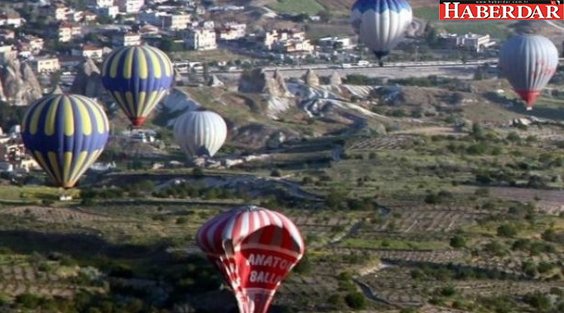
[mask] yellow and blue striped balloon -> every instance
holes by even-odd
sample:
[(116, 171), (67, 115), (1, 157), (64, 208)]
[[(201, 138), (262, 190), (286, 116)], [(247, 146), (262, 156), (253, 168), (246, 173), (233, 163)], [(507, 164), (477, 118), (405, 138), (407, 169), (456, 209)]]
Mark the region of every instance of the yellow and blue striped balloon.
[(24, 116), (22, 128), (22, 136), (25, 147), (39, 164), (59, 187), (72, 188), (88, 168), (92, 165), (102, 152), (108, 139), (109, 129), (109, 123), (103, 108), (90, 98), (78, 95), (54, 94), (43, 97), (32, 104)]
[(104, 87), (108, 90), (115, 100), (125, 113), (135, 127), (142, 125), (147, 117), (172, 86), (174, 73), (172, 64), (169, 58), (165, 53), (158, 49), (147, 45), (141, 46), (127, 46), (114, 50), (105, 60), (102, 71), (102, 80)]

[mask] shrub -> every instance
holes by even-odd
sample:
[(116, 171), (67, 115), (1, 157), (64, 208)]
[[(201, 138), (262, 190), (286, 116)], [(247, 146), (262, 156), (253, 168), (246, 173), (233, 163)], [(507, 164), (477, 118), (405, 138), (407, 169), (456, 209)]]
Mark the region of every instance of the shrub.
[(525, 303), (529, 304), (529, 305), (537, 310), (537, 312), (545, 312), (549, 310), (552, 306), (552, 304), (550, 298), (544, 294), (539, 292), (534, 292), (536, 293), (532, 293), (525, 295), (524, 300)]
[(542, 235), (542, 239), (546, 241), (556, 242), (557, 240), (557, 235), (554, 229), (553, 228), (549, 228), (544, 231)]
[(486, 197), (490, 195), (490, 190), (487, 188), (480, 187), (475, 190), (474, 194), (481, 197)]
[(332, 305), (337, 307), (341, 307), (343, 305), (343, 301), (342, 297), (338, 294), (333, 294), (328, 298), (327, 302)]
[(497, 256), (503, 256), (507, 254), (507, 251), (505, 245), (497, 241), (487, 243), (484, 247), (484, 250), (489, 253), (493, 254)]
[(456, 294), (456, 290), (455, 288), (451, 286), (447, 286), (447, 287), (442, 288), (440, 292), (441, 295), (446, 297), (450, 297)]
[(29, 293), (25, 293), (16, 297), (15, 302), (19, 304), (23, 307), (27, 309), (34, 309), (38, 307), (40, 305), (41, 299), (35, 295)]
[(424, 199), (424, 202), (428, 204), (439, 204), (441, 201), (441, 199), (439, 195), (438, 194), (430, 193), (431, 194), (427, 194)]
[(524, 273), (528, 276), (533, 277), (535, 277), (537, 273), (537, 266), (532, 262), (525, 262), (523, 263), (521, 268)]
[(517, 228), (512, 224), (502, 224), (504, 225), (500, 225), (497, 229), (497, 235), (502, 237), (506, 237), (510, 238), (515, 236), (518, 232)]
[(355, 310), (359, 310), (365, 308), (365, 304), (366, 305), (364, 296), (361, 293), (357, 292), (350, 292), (352, 293), (348, 293), (345, 297), (345, 301), (347, 305), (351, 308)]
[(461, 248), (465, 247), (466, 243), (466, 241), (464, 237), (460, 235), (454, 235), (450, 240), (450, 246), (454, 248)]
[(293, 272), (299, 273), (302, 274), (307, 274), (311, 272), (312, 266), (311, 262), (309, 259), (308, 255), (306, 254), (300, 261), (293, 270)]
[(204, 172), (203, 169), (197, 167), (192, 170), (192, 175), (196, 177), (202, 177), (204, 176)]
[(186, 217), (180, 217), (176, 219), (176, 224), (186, 224), (188, 222), (188, 218)]

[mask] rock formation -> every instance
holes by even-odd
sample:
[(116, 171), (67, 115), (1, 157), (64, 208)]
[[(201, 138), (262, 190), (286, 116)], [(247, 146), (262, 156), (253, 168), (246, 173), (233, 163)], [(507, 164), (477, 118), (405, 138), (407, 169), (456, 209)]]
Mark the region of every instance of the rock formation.
[(304, 81), (308, 86), (313, 87), (317, 87), (320, 85), (320, 81), (318, 76), (310, 69), (309, 68), (306, 72), (306, 73), (303, 78)]
[(216, 75), (212, 75), (209, 80), (208, 82), (208, 86), (213, 87), (220, 87), (224, 86), (224, 83), (220, 80), (219, 79)]
[(292, 95), (289, 91), (285, 82), (285, 79), (283, 75), (277, 70), (273, 73), (272, 79), (267, 80), (267, 93), (268, 93), (275, 96), (282, 97), (292, 97)]
[(92, 59), (87, 58), (83, 63), (79, 65), (77, 70), (77, 74), (70, 89), (72, 93), (82, 94), (88, 97), (96, 98), (100, 98), (102, 94), (105, 90), (102, 84), (101, 74), (100, 70)]
[(338, 72), (334, 71), (333, 71), (329, 78), (329, 85), (338, 87), (339, 86), (342, 84), (342, 79)]
[(256, 68), (258, 69), (253, 69), (249, 71), (244, 71), (241, 75), (238, 85), (238, 91), (246, 93), (261, 93), (265, 90), (266, 82), (266, 72), (262, 69)]
[(51, 94), (63, 94), (63, 92), (60, 86), (58, 85), (52, 90)]
[(29, 64), (25, 63), (23, 65), (16, 59), (10, 59), (2, 64), (0, 72), (0, 99), (13, 105), (22, 106), (26, 105), (38, 99), (42, 96), (42, 89), (34, 73)]
[(265, 94), (276, 97), (287, 97), (291, 96), (288, 90), (284, 79), (278, 71), (275, 71), (272, 77), (263, 69), (252, 69), (254, 70), (243, 72), (239, 81), (238, 89), (240, 92), (251, 93), (258, 93)]

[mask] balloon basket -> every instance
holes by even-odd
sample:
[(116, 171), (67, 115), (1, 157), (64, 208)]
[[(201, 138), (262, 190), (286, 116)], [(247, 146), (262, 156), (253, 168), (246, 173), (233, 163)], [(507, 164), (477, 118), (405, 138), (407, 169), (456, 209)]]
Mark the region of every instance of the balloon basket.
[(60, 195), (59, 198), (60, 201), (69, 201), (73, 200), (73, 197), (69, 195)]
[(62, 202), (69, 201), (73, 200), (73, 197), (69, 194), (67, 194), (64, 190), (61, 194), (60, 192), (59, 199), (59, 201), (64, 201)]

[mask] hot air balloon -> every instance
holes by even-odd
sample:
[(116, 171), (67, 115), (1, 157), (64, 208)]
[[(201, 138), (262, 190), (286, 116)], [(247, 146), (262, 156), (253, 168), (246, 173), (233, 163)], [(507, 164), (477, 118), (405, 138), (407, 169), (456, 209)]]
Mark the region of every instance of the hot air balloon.
[(145, 121), (147, 117), (172, 86), (174, 73), (172, 63), (166, 54), (159, 49), (146, 45), (141, 46), (126, 46), (113, 51), (105, 60), (102, 71), (102, 82), (104, 86), (122, 109), (131, 122), (133, 126), (141, 126)]
[(254, 206), (245, 206), (232, 209), (211, 219), (200, 228), (196, 236), (197, 244), (207, 255), (210, 260), (221, 272), (225, 281), (233, 291), (237, 300), (240, 313), (266, 313), (277, 289), (283, 280), (304, 254), (305, 247), (303, 239), (297, 227), (286, 217), (280, 213), (267, 209)]
[(190, 157), (199, 156), (208, 156), (212, 157), (221, 147), (224, 143), (227, 135), (227, 127), (225, 122), (221, 116), (214, 112), (201, 109), (194, 111), (189, 111), (180, 116), (175, 122), (173, 134), (176, 142), (180, 145), (181, 149)]
[(24, 145), (38, 163), (57, 185), (66, 189), (72, 188), (83, 174), (98, 157), (102, 153), (108, 138), (109, 128), (109, 123), (103, 108), (90, 98), (78, 95), (51, 94), (33, 103), (24, 116), (22, 128), (22, 136)]
[(558, 64), (558, 51), (554, 44), (548, 39), (539, 35), (521, 34), (513, 37), (507, 40), (500, 51), (499, 65), (502, 75), (507, 78), (514, 89), (526, 103), (527, 110), (531, 110), (542, 90), (548, 83), (556, 71)]
[(378, 59), (380, 66), (383, 66), (382, 58), (389, 54), (390, 51), (398, 44), (407, 28), (411, 23), (413, 16), (411, 7), (406, 0), (357, 0), (353, 6), (351, 12), (351, 23), (361, 42), (372, 51)]

